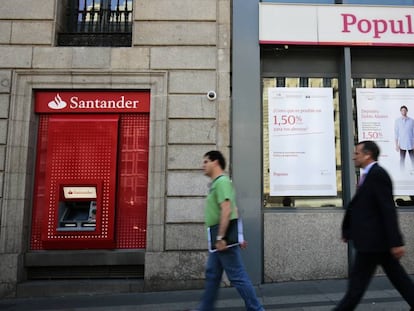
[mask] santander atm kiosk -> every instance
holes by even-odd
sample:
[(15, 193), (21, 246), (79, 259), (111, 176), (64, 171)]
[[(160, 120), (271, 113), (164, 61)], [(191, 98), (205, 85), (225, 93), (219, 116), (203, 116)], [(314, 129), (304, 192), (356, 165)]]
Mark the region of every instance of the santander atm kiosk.
[(147, 200), (149, 133), (149, 120), (150, 98), (149, 91), (78, 91), (55, 90), (35, 92), (35, 110), (39, 117), (38, 138), (30, 249), (35, 250), (94, 249), (106, 249), (145, 248)]

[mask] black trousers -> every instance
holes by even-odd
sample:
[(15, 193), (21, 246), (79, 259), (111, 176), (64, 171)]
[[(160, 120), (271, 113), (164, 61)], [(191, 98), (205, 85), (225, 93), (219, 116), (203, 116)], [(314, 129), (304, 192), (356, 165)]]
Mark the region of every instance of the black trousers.
[(404, 150), (400, 149), (400, 164), (401, 168), (404, 168), (404, 166), (406, 154), (408, 151), (413, 167), (414, 165), (414, 151), (413, 149), (409, 150)]
[(393, 285), (414, 311), (414, 284), (410, 277), (406, 272), (398, 260), (393, 257), (390, 252), (373, 252), (359, 252), (357, 251), (353, 267), (349, 278), (347, 292), (343, 298), (333, 310), (338, 311), (351, 311), (355, 309), (363, 296), (375, 272), (378, 265), (380, 265)]

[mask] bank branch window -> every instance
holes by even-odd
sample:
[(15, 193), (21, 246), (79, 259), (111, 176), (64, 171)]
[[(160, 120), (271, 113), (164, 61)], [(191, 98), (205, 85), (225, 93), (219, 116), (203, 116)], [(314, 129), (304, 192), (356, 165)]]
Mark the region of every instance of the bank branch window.
[(263, 78), (263, 153), (264, 157), (263, 164), (264, 206), (268, 208), (293, 207), (342, 207), (341, 159), (340, 152), (339, 119), (338, 78), (283, 77)]
[(374, 140), (379, 146), (381, 151), (379, 159), (379, 163), (389, 172), (393, 181), (394, 199), (397, 207), (410, 206), (414, 206), (414, 129), (413, 123), (410, 119), (414, 118), (414, 79), (364, 78), (353, 78), (353, 97), (355, 141), (368, 140)]

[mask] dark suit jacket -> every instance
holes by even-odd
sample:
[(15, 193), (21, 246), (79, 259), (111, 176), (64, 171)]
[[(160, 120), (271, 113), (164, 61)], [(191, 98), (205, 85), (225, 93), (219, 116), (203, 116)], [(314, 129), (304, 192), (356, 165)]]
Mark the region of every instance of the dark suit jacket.
[(393, 198), (392, 182), (387, 172), (378, 164), (374, 164), (366, 175), (363, 183), (358, 189), (347, 208), (342, 225), (342, 237), (348, 240), (353, 240), (355, 248), (359, 251), (366, 252), (378, 252), (389, 251), (391, 247), (403, 246), (403, 239), (399, 227), (396, 210)]

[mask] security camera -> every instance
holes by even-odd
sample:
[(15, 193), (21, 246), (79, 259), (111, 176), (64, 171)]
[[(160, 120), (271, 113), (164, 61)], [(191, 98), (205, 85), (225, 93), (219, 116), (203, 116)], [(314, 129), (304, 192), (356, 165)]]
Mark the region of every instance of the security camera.
[(217, 97), (217, 95), (215, 91), (208, 91), (207, 94), (207, 99), (211, 101), (215, 100)]

